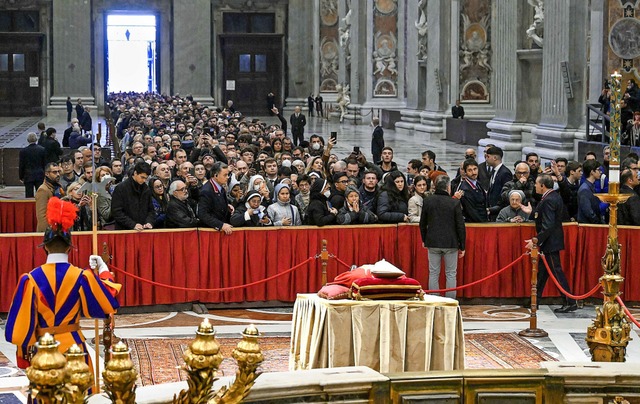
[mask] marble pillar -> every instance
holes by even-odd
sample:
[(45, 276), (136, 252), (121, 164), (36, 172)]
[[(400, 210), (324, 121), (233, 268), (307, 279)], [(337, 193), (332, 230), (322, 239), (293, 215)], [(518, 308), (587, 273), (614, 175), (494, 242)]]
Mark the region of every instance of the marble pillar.
[(605, 57), (603, 43), (606, 39), (604, 31), (605, 27), (605, 21), (607, 17), (604, 12), (605, 4), (605, 0), (591, 0), (590, 21), (590, 31), (589, 35), (590, 39), (589, 62), (589, 92), (588, 97), (589, 103), (597, 103), (602, 90), (603, 79), (613, 72), (606, 72), (603, 61)]
[(505, 154), (503, 159), (507, 164), (520, 159), (522, 147), (522, 136), (523, 110), (526, 106), (525, 94), (520, 85), (523, 81), (522, 63), (518, 56), (518, 45), (523, 42), (524, 33), (520, 17), (523, 13), (523, 7), (529, 7), (521, 2), (515, 2), (511, 0), (494, 0), (495, 11), (492, 26), (492, 34), (494, 38), (493, 52), (494, 66), (492, 97), (495, 110), (495, 117), (487, 124), (489, 138), (480, 140), (479, 144), (481, 149), (488, 144), (493, 144), (502, 148)]
[(285, 112), (292, 112), (295, 105), (305, 106), (308, 95), (313, 91), (317, 77), (319, 77), (319, 8), (320, 0), (290, 0), (288, 8), (288, 30), (286, 40), (287, 56), (284, 60), (287, 64), (287, 92)]
[[(544, 159), (551, 159), (559, 157), (574, 159), (574, 139), (584, 137), (584, 128), (580, 128), (583, 124), (585, 112), (585, 105), (587, 50), (586, 38), (589, 25), (589, 3), (581, 0), (545, 0), (545, 25), (542, 72), (541, 115), (540, 121), (532, 131), (534, 146), (523, 148), (523, 153), (536, 152)], [(571, 84), (570, 92), (564, 81), (568, 78)], [(563, 74), (563, 62), (566, 67)]]
[(66, 118), (66, 102), (67, 96), (71, 96), (74, 106), (78, 98), (82, 98), (84, 105), (93, 105), (95, 101), (92, 83), (92, 29), (91, 2), (83, 0), (54, 0), (52, 6), (52, 34), (51, 41), (53, 50), (52, 69), (53, 73), (51, 82), (52, 92), (47, 109), (47, 116), (58, 116)]
[(421, 98), (425, 97), (426, 85), (426, 77), (420, 76), (425, 70), (420, 68), (426, 64), (426, 52), (420, 52), (421, 39), (428, 41), (428, 35), (420, 36), (418, 31), (422, 32), (428, 28), (426, 12), (426, 0), (409, 0), (407, 4), (407, 8), (403, 18), (407, 27), (406, 32), (405, 57), (406, 63), (406, 79), (407, 83), (415, 83), (415, 85), (408, 85), (406, 89), (406, 107), (401, 110), (401, 121), (396, 123), (395, 128), (398, 133), (405, 134), (412, 133), (415, 128), (415, 125), (420, 123), (420, 105)]
[(425, 109), (420, 112), (420, 123), (415, 125), (415, 134), (426, 139), (442, 139), (444, 135), (444, 127), (443, 123), (448, 109), (448, 85), (451, 81), (450, 71), (451, 55), (450, 49), (453, 45), (450, 41), (451, 2), (447, 0), (429, 0), (427, 4), (428, 38), (426, 69), (426, 96)]
[(213, 105), (214, 101), (211, 92), (211, 52), (212, 48), (211, 39), (212, 22), (211, 17), (211, 0), (173, 1), (173, 53), (172, 64), (174, 93), (179, 93), (183, 95), (191, 94), (195, 100), (207, 105)]

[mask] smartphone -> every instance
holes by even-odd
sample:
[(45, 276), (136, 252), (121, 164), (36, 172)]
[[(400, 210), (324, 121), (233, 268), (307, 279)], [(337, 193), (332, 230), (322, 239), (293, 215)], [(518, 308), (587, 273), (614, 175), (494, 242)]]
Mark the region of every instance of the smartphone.
[(194, 169), (193, 167), (189, 169), (189, 174), (194, 177), (195, 177), (195, 167)]
[(353, 151), (353, 153), (358, 154), (360, 154), (360, 147), (358, 146), (354, 146)]
[(335, 132), (331, 132), (330, 134), (330, 138), (334, 140), (335, 141), (337, 141), (337, 132), (333, 131)]
[(413, 185), (414, 177), (412, 174), (408, 174), (407, 177), (407, 184), (408, 186), (412, 186)]
[(545, 168), (550, 168), (551, 166), (551, 162), (546, 162), (545, 164)]

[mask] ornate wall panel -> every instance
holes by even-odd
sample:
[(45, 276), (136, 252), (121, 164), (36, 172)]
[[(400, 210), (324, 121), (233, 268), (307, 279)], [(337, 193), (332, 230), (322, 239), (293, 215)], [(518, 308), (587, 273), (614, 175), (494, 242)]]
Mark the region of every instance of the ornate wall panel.
[(460, 40), (459, 51), (459, 78), (460, 98), (462, 102), (473, 103), (490, 103), (491, 53), (491, 0), (462, 0), (459, 33)]
[(605, 21), (606, 26), (604, 31), (605, 37), (603, 42), (605, 47), (607, 58), (605, 77), (614, 72), (623, 69), (623, 81), (634, 77), (638, 82), (640, 79), (640, 72), (637, 70), (640, 65), (640, 25), (640, 1), (636, 0), (611, 0), (608, 2), (609, 10), (608, 21)]
[(340, 52), (339, 51), (339, 23), (338, 0), (320, 0), (320, 57), (319, 88), (320, 92), (336, 92), (336, 85), (338, 81), (339, 59)]
[(374, 0), (373, 7), (373, 46), (372, 51), (373, 79), (374, 84), (373, 91), (373, 97), (398, 97), (398, 92), (397, 88), (398, 70), (398, 7), (397, 0)]

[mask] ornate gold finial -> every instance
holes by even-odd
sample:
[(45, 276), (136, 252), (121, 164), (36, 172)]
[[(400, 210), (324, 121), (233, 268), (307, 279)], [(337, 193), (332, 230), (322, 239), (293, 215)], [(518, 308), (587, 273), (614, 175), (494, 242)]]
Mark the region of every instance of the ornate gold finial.
[(106, 364), (106, 368), (103, 374), (106, 392), (112, 402), (122, 404), (135, 404), (135, 382), (138, 376), (137, 372), (134, 368), (127, 345), (120, 341), (111, 350), (111, 360)]
[(242, 402), (249, 392), (259, 374), (257, 369), (264, 359), (258, 341), (260, 334), (257, 328), (252, 324), (246, 328), (242, 334), (243, 340), (238, 343), (237, 348), (233, 351), (232, 356), (236, 361), (238, 365), (238, 369), (234, 382), (228, 389), (224, 387), (218, 391), (212, 401), (215, 403), (225, 404), (238, 403)]
[(65, 367), (66, 374), (65, 381), (65, 395), (69, 403), (78, 404), (83, 403), (88, 390), (93, 383), (93, 374), (85, 361), (86, 354), (77, 344), (73, 344), (67, 351), (65, 355), (67, 359), (67, 363)]
[(59, 402), (64, 399), (63, 387), (64, 387), (66, 358), (58, 351), (59, 344), (50, 333), (46, 333), (36, 344), (37, 352), (31, 362), (31, 366), (27, 368), (26, 373), (30, 382), (29, 386), (31, 397), (44, 404)]
[(212, 388), (214, 382), (217, 378), (217, 371), (219, 366), (223, 359), (218, 342), (215, 338), (215, 331), (209, 320), (205, 318), (197, 330), (195, 339), (190, 345), (183, 355), (186, 365), (184, 369), (188, 374), (188, 381), (189, 389), (181, 391), (173, 400), (174, 403), (205, 403), (209, 401), (213, 395)]

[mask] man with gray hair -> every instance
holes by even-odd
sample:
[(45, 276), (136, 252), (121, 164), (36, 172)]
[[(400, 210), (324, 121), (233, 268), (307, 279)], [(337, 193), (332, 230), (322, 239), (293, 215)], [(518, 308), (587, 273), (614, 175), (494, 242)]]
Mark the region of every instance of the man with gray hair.
[(168, 192), (170, 196), (167, 208), (165, 224), (167, 228), (190, 228), (198, 226), (198, 221), (190, 199), (189, 198), (188, 188), (182, 180), (176, 180), (171, 183)]
[(46, 162), (46, 153), (43, 146), (37, 145), (38, 137), (36, 133), (32, 132), (27, 135), (28, 146), (19, 151), (19, 179), (24, 184), (25, 190), (25, 197), (30, 198), (34, 197), (34, 190), (38, 189), (44, 180), (44, 170)]
[[(445, 175), (439, 175), (435, 181), (435, 192), (431, 197), (425, 198), (420, 219), (420, 229), (424, 247), (428, 249), (429, 271), (429, 290), (438, 290), (442, 259), (444, 258), (446, 283), (446, 288), (455, 288), (456, 284), (458, 258), (464, 257), (466, 235), (465, 224), (460, 200), (450, 197), (450, 178)], [(456, 291), (448, 291), (445, 296), (452, 298), (456, 297)]]

